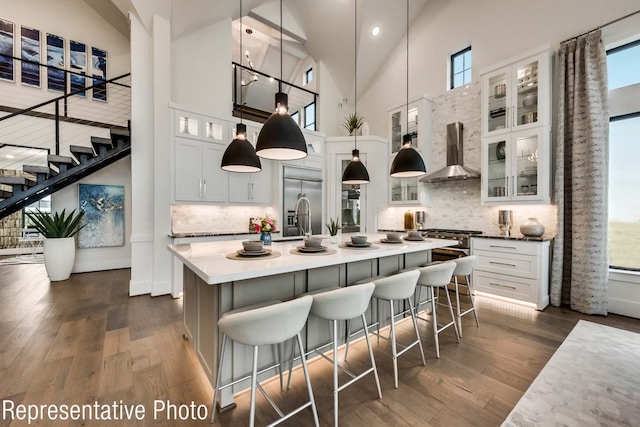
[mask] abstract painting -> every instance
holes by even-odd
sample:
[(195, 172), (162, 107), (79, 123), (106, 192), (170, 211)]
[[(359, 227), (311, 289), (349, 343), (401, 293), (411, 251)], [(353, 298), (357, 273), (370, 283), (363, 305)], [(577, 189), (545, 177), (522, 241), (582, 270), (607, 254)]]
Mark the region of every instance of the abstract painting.
[(14, 26), (13, 22), (2, 19), (0, 19), (0, 79), (10, 81), (14, 81)]
[(65, 66), (64, 61), (64, 39), (55, 35), (47, 33), (46, 37), (47, 55), (47, 65), (52, 66), (47, 69), (47, 89), (55, 91), (64, 92), (65, 88), (65, 74), (64, 70)]
[(107, 79), (107, 66), (106, 51), (92, 47), (92, 71), (94, 88), (93, 89), (93, 99), (103, 101), (107, 101), (107, 89), (105, 84), (100, 84)]
[(72, 92), (81, 91), (76, 94), (83, 97), (86, 97), (85, 91), (81, 90), (85, 88), (85, 79), (87, 63), (86, 52), (86, 44), (70, 40), (70, 68), (72, 72), (70, 75), (70, 88)]
[(36, 87), (40, 87), (40, 31), (25, 26), (21, 26), (21, 80), (22, 84)]
[(123, 246), (125, 233), (124, 216), (124, 186), (79, 184), (79, 207), (85, 211), (83, 222), (87, 224), (78, 234), (78, 248), (90, 248)]

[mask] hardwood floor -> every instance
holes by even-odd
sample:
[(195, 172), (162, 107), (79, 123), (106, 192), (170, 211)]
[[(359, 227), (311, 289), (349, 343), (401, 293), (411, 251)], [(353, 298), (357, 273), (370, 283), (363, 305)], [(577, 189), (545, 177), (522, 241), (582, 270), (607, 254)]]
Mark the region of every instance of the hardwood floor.
[[(71, 280), (49, 284), (43, 265), (0, 266), (0, 399), (13, 401), (13, 405), (56, 404), (138, 404), (146, 407), (145, 417), (139, 421), (116, 421), (80, 420), (76, 422), (40, 420), (30, 425), (137, 426), (209, 425), (208, 421), (168, 419), (165, 410), (154, 420), (154, 401), (169, 402), (173, 405), (210, 405), (212, 391), (188, 342), (182, 339), (181, 301), (167, 297), (128, 297), (129, 269), (72, 275)], [(428, 364), (422, 367), (417, 348), (399, 358), (400, 388), (393, 388), (393, 369), (389, 343), (373, 341), (384, 399), (377, 399), (373, 377), (365, 378), (340, 393), (340, 423), (344, 426), (498, 426), (580, 318), (640, 333), (640, 321), (620, 316), (590, 317), (562, 308), (549, 308), (541, 312), (478, 297), (480, 327), (476, 328), (471, 316), (465, 316), (463, 341), (458, 344), (450, 331), (441, 335), (441, 359), (436, 359), (430, 325), (419, 324)], [(332, 426), (332, 394), (331, 365), (322, 359), (309, 364), (321, 425)], [(282, 393), (276, 380), (264, 386), (283, 410), (294, 408), (307, 397), (301, 370), (294, 370), (291, 390)], [(237, 408), (217, 415), (216, 426), (248, 425), (248, 392), (237, 397)], [(347, 367), (358, 373), (369, 365), (364, 340), (352, 346)], [(265, 425), (276, 418), (263, 397), (258, 397), (257, 425)], [(288, 425), (314, 425), (307, 409), (289, 421)], [(408, 321), (399, 325), (400, 342), (409, 340), (413, 329)], [(23, 426), (27, 420), (0, 419), (0, 426)], [(177, 417), (187, 414), (187, 408), (177, 406)]]

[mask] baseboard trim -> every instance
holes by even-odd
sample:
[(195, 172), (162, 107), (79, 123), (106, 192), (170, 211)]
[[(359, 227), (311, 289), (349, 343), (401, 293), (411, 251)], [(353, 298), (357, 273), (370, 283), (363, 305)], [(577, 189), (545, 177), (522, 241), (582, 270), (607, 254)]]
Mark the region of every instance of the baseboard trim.
[(152, 286), (151, 295), (152, 296), (157, 296), (171, 294), (172, 292), (172, 285), (171, 281), (154, 281)]
[(137, 281), (139, 282), (130, 281), (130, 285), (129, 296), (135, 296), (149, 294), (151, 293), (152, 283), (151, 281)]
[(131, 268), (131, 261), (130, 257), (125, 259), (107, 259), (107, 260), (78, 263), (74, 264), (73, 273), (79, 273), (99, 271), (119, 269), (126, 268)]
[(640, 319), (640, 303), (638, 302), (629, 301), (618, 299), (612, 298), (608, 298), (608, 309), (609, 313), (622, 315), (626, 316)]

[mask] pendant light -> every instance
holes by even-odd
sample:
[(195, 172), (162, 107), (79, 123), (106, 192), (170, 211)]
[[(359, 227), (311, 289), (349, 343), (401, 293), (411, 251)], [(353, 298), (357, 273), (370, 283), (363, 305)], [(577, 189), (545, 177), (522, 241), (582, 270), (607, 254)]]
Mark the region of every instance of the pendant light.
[[(342, 176), (342, 184), (366, 184), (370, 182), (369, 174), (364, 164), (360, 160), (359, 155), (359, 151), (357, 148), (357, 128), (354, 133), (354, 149), (352, 152), (352, 159), (346, 167)], [(354, 0), (354, 83), (354, 113), (357, 117), (357, 0)]]
[(294, 160), (303, 158), (307, 156), (307, 144), (300, 128), (288, 113), (288, 95), (282, 91), (282, 80), (283, 76), (282, 67), (283, 47), (282, 36), (283, 32), (282, 17), (282, 0), (280, 0), (280, 48), (281, 52), (280, 69), (279, 92), (275, 96), (276, 110), (264, 124), (259, 134), (256, 146), (256, 153), (259, 157), (276, 160)]
[[(248, 140), (246, 126), (242, 123), (244, 106), (243, 99), (243, 89), (241, 86), (240, 91), (240, 122), (236, 126), (236, 136), (226, 148), (221, 161), (221, 168), (227, 171), (244, 173), (257, 172), (261, 171), (261, 162), (252, 145)], [(242, 55), (243, 51), (242, 38), (242, 0), (240, 0), (240, 60), (242, 66)], [(240, 71), (242, 74), (242, 67)]]
[[(392, 163), (390, 171), (390, 176), (399, 178), (406, 177), (416, 177), (426, 174), (426, 168), (423, 160), (419, 153), (411, 146), (412, 135), (408, 133), (403, 136), (403, 145), (396, 155)], [(406, 65), (407, 81), (406, 79), (407, 123), (407, 133), (409, 126), (409, 120), (408, 116), (409, 110), (409, 0), (407, 0), (407, 22)]]

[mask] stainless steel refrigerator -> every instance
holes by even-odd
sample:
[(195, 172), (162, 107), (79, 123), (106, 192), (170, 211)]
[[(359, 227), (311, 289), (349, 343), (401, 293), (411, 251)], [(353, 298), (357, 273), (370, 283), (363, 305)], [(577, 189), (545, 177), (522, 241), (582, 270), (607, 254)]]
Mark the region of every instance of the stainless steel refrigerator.
[[(322, 221), (322, 194), (323, 190), (322, 171), (289, 166), (284, 166), (283, 201), (283, 221), (284, 225), (282, 228), (283, 237), (294, 236), (300, 236), (309, 232), (309, 224), (312, 234), (319, 234), (323, 233)], [(301, 198), (307, 198), (300, 201)]]

